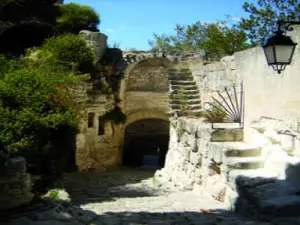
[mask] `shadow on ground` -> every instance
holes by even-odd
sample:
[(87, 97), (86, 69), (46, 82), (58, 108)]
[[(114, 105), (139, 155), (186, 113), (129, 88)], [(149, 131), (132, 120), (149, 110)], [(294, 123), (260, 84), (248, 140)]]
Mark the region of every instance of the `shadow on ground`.
[(250, 220), (244, 217), (240, 216), (228, 211), (222, 210), (213, 210), (208, 213), (195, 212), (191, 211), (166, 212), (162, 213), (154, 213), (144, 211), (136, 212), (129, 212), (107, 213), (96, 216), (91, 224), (98, 225), (122, 224), (131, 225), (151, 224), (178, 225), (216, 225), (216, 224), (220, 225), (231, 224), (229, 225), (238, 224), (243, 224), (247, 221), (247, 224), (259, 224), (259, 221)]
[[(75, 208), (71, 206), (67, 207), (60, 207), (58, 212), (57, 208), (48, 209), (47, 211), (40, 211), (37, 213), (30, 213), (17, 217), (11, 218), (11, 220), (6, 220), (4, 224), (0, 222), (1, 225), (18, 225), (22, 224), (31, 225), (51, 224), (60, 225), (66, 224), (71, 225), (71, 224), (100, 225), (149, 225), (159, 224), (168, 225), (234, 225), (245, 224), (249, 225), (262, 224), (266, 225), (271, 223), (264, 222), (264, 223), (246, 218), (225, 210), (213, 210), (205, 212), (206, 213), (191, 211), (165, 212), (146, 212), (148, 211), (106, 213), (99, 215), (89, 210), (83, 210), (79, 208)], [(275, 224), (286, 224), (286, 220), (285, 222)]]
[[(267, 178), (265, 177), (253, 177), (251, 178), (243, 176), (238, 176), (235, 181), (235, 186), (238, 193), (238, 197), (235, 202), (235, 211), (246, 216), (254, 218), (279, 217), (299, 217), (297, 224), (300, 224), (300, 175), (299, 177), (300, 169), (300, 164), (290, 164), (286, 167), (285, 174), (285, 179), (278, 179), (274, 177)], [(290, 224), (296, 224), (295, 222)]]
[(137, 168), (128, 168), (124, 167), (116, 170), (110, 170), (102, 172), (79, 172), (66, 174), (64, 178), (64, 187), (66, 191), (69, 195), (71, 199), (73, 204), (78, 205), (90, 203), (100, 203), (104, 201), (113, 201), (117, 198), (130, 198), (141, 197), (154, 196), (158, 194), (159, 190), (154, 188), (151, 188), (146, 185), (141, 188), (140, 182), (143, 180), (149, 179), (149, 182), (152, 182), (152, 178), (156, 170), (155, 169)]

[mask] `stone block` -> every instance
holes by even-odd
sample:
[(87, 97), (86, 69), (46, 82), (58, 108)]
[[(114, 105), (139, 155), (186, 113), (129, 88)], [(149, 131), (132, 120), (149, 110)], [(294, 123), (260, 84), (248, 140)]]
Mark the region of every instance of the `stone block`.
[(282, 149), (287, 152), (292, 152), (294, 149), (294, 143), (295, 137), (293, 135), (283, 134), (279, 134), (280, 141)]
[(300, 137), (296, 137), (294, 140), (294, 151), (291, 153), (295, 156), (300, 157)]
[(223, 202), (224, 202), (225, 198), (226, 192), (227, 187), (226, 184), (221, 181), (221, 177), (218, 175), (213, 175), (215, 176), (208, 177), (206, 182), (205, 183), (205, 188), (209, 194), (217, 200)]
[(271, 128), (267, 128), (264, 133), (264, 136), (268, 138), (273, 144), (277, 144), (280, 143), (281, 139), (280, 141), (280, 137), (279, 135), (275, 130)]
[(212, 142), (236, 142), (243, 141), (244, 137), (244, 133), (243, 129), (217, 129), (212, 132), (210, 140)]
[(84, 30), (79, 33), (86, 41), (88, 46), (91, 46), (95, 53), (96, 57), (96, 62), (98, 62), (101, 60), (105, 53), (107, 46), (107, 42), (108, 36), (107, 36), (104, 34), (97, 32), (93, 32), (85, 30)]

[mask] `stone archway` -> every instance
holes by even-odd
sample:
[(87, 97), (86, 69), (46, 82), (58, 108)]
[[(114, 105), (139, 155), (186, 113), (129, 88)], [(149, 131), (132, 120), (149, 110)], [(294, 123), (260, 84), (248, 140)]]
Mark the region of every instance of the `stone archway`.
[(124, 130), (124, 135), (122, 164), (126, 166), (141, 166), (145, 164), (145, 160), (151, 161), (155, 160), (157, 167), (163, 167), (165, 156), (168, 149), (169, 135), (169, 117), (167, 114), (170, 109), (169, 106), (169, 87), (168, 70), (172, 64), (167, 58), (145, 58), (137, 61), (127, 67), (126, 72), (125, 79), (122, 83), (121, 93), (122, 107), (127, 117), (127, 121)]
[(162, 167), (164, 166), (165, 158), (168, 149), (169, 139), (169, 121), (164, 119), (158, 118), (152, 117), (154, 118), (145, 118), (136, 120), (125, 127), (122, 163), (125, 166), (131, 166), (135, 167), (139, 166)]

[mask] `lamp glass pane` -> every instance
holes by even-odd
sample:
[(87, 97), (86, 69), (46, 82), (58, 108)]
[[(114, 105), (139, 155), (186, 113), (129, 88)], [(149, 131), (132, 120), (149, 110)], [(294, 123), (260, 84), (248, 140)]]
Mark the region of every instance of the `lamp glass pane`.
[(275, 63), (275, 58), (273, 48), (273, 46), (267, 46), (269, 47), (265, 47), (264, 50), (265, 54), (268, 64), (272, 64)]
[(276, 55), (276, 59), (277, 63), (290, 64), (292, 56), (295, 46), (291, 45), (276, 45), (275, 47)]

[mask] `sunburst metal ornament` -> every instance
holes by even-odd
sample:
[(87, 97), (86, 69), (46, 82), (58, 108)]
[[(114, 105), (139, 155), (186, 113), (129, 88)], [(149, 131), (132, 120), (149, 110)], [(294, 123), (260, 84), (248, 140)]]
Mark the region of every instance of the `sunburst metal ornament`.
[[(208, 103), (205, 107), (209, 114), (210, 108), (214, 108), (224, 113), (224, 118), (222, 122), (223, 123), (238, 123), (240, 128), (243, 128), (244, 124), (244, 87), (242, 82), (240, 85), (240, 90), (238, 93), (236, 86), (234, 86), (230, 88), (225, 88), (225, 90), (222, 94), (219, 90), (218, 93), (217, 91), (219, 99), (212, 97), (214, 101), (214, 103)], [(212, 127), (214, 123), (215, 122), (212, 122)]]

